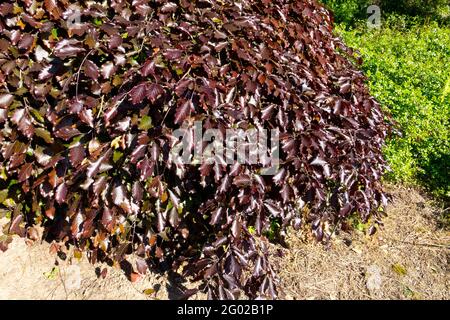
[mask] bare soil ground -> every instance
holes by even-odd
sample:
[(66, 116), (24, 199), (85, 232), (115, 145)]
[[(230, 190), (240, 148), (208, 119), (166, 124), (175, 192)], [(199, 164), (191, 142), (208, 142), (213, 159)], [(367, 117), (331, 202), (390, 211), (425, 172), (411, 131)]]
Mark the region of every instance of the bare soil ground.
[(328, 248), (312, 242), (304, 243), (298, 235), (289, 238), (290, 250), (285, 250), (285, 257), (280, 261), (282, 284), (286, 299), (450, 299), (450, 232), (441, 226), (439, 220), (442, 211), (435, 208), (417, 190), (391, 186), (388, 190), (394, 198), (388, 209), (388, 216), (383, 221), (385, 226), (371, 237), (357, 231), (350, 234), (341, 232)]
[[(350, 234), (341, 232), (328, 247), (303, 239), (307, 238), (300, 233), (290, 235), (288, 241), (290, 249), (281, 249), (284, 255), (273, 260), (280, 268), (281, 282), (279, 286), (282, 290), (279, 298), (288, 299), (450, 299), (450, 232), (440, 227), (438, 221), (439, 211), (431, 205), (429, 201), (416, 190), (399, 187), (389, 187), (393, 200), (388, 209), (389, 216), (384, 220), (385, 226), (370, 238), (358, 230)], [(102, 264), (90, 265), (84, 256), (80, 259), (73, 257), (73, 251), (70, 249), (65, 260), (50, 252), (50, 244), (45, 242), (28, 244), (22, 239), (16, 237), (8, 250), (0, 254), (0, 299), (177, 299), (183, 287), (193, 287), (193, 285), (168, 276), (151, 273), (136, 282), (129, 281), (121, 269)], [(100, 270), (107, 269), (106, 277), (99, 276)], [(197, 294), (193, 299), (202, 299), (205, 295)]]

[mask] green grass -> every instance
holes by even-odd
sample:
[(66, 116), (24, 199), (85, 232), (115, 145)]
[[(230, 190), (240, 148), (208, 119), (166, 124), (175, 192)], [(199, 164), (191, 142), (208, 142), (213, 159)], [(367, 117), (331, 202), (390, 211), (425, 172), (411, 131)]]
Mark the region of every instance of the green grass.
[(424, 22), (433, 20), (448, 25), (450, 21), (450, 2), (447, 0), (321, 0), (334, 14), (337, 23), (343, 23), (349, 26), (354, 26), (359, 20), (367, 18), (367, 7), (371, 5), (376, 5), (380, 7), (383, 17), (394, 14), (405, 15)]
[(450, 28), (435, 21), (425, 20), (419, 17), (391, 15), (383, 18), (382, 28), (368, 30), (364, 20), (350, 24), (344, 21), (335, 28), (348, 45), (359, 50), (364, 62), (362, 68), (368, 78), (368, 82), (371, 92), (377, 99), (391, 114), (401, 135), (394, 136), (389, 140), (384, 153), (393, 171), (387, 174), (387, 179), (422, 185), (439, 198), (449, 201), (450, 195)]

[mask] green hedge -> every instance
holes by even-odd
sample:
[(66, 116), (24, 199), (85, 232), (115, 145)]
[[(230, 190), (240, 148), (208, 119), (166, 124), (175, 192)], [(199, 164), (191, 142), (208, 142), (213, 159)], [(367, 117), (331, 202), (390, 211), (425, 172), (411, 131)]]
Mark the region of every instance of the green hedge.
[(450, 28), (440, 26), (435, 21), (425, 25), (422, 20), (404, 16), (391, 15), (384, 21), (381, 29), (368, 30), (362, 20), (353, 29), (342, 23), (336, 28), (349, 46), (359, 49), (364, 61), (363, 69), (368, 77), (372, 93), (391, 113), (399, 125), (401, 136), (394, 137), (384, 151), (393, 171), (387, 176), (395, 180), (420, 183), (445, 200), (450, 200), (450, 135), (449, 131), (450, 113)]
[(371, 5), (377, 5), (381, 8), (383, 16), (394, 14), (407, 15), (426, 20), (432, 19), (444, 23), (450, 22), (450, 4), (448, 0), (321, 0), (325, 5), (333, 11), (337, 23), (345, 23), (347, 26), (354, 25), (358, 20), (367, 18), (366, 8)]

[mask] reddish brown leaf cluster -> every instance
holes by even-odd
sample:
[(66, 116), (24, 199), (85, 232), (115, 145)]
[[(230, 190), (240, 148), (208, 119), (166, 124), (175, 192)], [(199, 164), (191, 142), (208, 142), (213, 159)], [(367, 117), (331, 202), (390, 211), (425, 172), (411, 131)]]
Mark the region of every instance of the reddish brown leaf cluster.
[[(334, 225), (340, 225), (350, 214), (358, 212), (364, 220), (378, 221), (384, 198), (380, 182), (385, 167), (381, 150), (388, 129), (382, 111), (366, 89), (363, 76), (350, 62), (351, 51), (333, 34), (330, 14), (313, 0), (170, 1), (162, 0), (105, 1), (25, 0), (21, 1), (3, 1), (0, 5), (0, 95), (1, 188), (8, 191), (2, 206), (13, 213), (9, 231), (24, 235), (26, 226), (42, 223), (49, 237), (72, 242), (87, 251), (91, 260), (107, 256), (121, 262), (127, 253), (134, 252), (138, 257), (134, 273), (145, 273), (148, 267), (169, 267), (202, 282), (201, 288), (212, 298), (234, 298), (240, 291), (251, 297), (276, 297), (276, 274), (269, 262), (267, 243), (256, 238), (274, 230), (275, 221), (282, 227), (309, 225), (318, 240), (327, 240)], [(280, 129), (281, 166), (276, 176), (262, 176), (258, 165), (234, 164), (177, 165), (171, 160), (172, 134), (183, 122), (202, 121), (204, 129), (251, 128)]]

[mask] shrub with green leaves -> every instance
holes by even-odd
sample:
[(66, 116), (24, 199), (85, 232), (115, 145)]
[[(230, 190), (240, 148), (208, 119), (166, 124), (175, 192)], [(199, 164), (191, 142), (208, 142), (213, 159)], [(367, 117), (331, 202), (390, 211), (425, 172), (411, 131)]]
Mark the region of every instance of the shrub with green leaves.
[(392, 14), (405, 15), (423, 20), (430, 19), (434, 19), (438, 20), (444, 24), (448, 24), (450, 15), (450, 4), (448, 0), (322, 0), (321, 2), (323, 3), (332, 11), (337, 23), (344, 23), (347, 27), (355, 26), (359, 20), (366, 19), (368, 18), (367, 9), (370, 5), (376, 5), (380, 7), (383, 19)]
[(450, 68), (450, 29), (434, 23), (426, 24), (406, 16), (390, 16), (383, 24), (381, 29), (368, 30), (362, 22), (357, 28), (348, 30), (343, 25), (339, 29), (339, 34), (342, 35), (348, 45), (359, 50), (364, 61), (363, 70), (368, 77), (371, 92), (391, 113), (398, 126), (400, 136), (392, 138), (384, 152), (393, 171), (388, 175), (396, 180), (418, 183), (425, 186), (436, 195), (449, 199), (450, 195)]
[(340, 0), (322, 0), (321, 2), (325, 4), (331, 11), (335, 19), (336, 23), (343, 23), (346, 25), (350, 26), (358, 22), (359, 19), (363, 19), (367, 17), (367, 8), (370, 4), (369, 0), (348, 0), (344, 1)]

